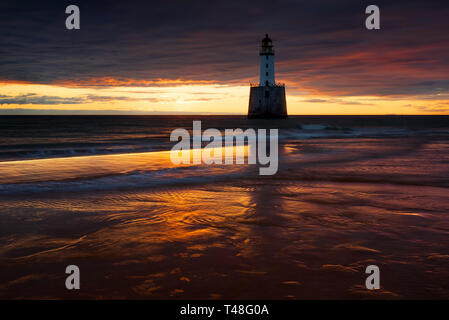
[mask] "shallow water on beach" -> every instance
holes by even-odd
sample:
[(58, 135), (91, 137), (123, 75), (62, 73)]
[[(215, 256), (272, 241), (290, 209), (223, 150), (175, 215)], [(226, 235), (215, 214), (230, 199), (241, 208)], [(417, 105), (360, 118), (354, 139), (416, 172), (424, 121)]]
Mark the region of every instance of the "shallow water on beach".
[[(328, 129), (324, 125), (290, 120), (289, 126), (280, 129), (279, 172), (272, 176), (259, 176), (257, 165), (197, 166), (173, 167), (164, 151), (56, 157), (52, 155), (35, 159), (22, 155), (0, 161), (0, 298), (94, 298), (192, 299), (243, 298), (251, 299), (402, 298), (449, 298), (449, 139), (442, 128), (365, 127), (357, 129), (345, 126)], [(79, 265), (81, 272), (81, 291), (65, 290), (65, 267), (71, 264)], [(369, 291), (364, 288), (366, 265), (377, 264), (381, 271), (381, 290)]]

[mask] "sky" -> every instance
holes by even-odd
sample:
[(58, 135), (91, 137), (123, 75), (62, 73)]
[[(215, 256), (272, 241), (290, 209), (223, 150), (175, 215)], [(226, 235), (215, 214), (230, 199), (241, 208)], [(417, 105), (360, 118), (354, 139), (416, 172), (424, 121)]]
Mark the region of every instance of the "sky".
[[(259, 82), (259, 49), (263, 36), (268, 33), (275, 47), (276, 81), (286, 84), (288, 114), (449, 114), (449, 1), (380, 0), (370, 1), (351, 0), (277, 1), (234, 1), (156, 0), (137, 1), (65, 0), (45, 1), (2, 0), (0, 4), (0, 114), (86, 113), (147, 114), (247, 114), (250, 83)], [(380, 9), (381, 30), (365, 29), (365, 7), (375, 3)], [(65, 8), (72, 4), (79, 5), (81, 19), (81, 30), (67, 30)]]

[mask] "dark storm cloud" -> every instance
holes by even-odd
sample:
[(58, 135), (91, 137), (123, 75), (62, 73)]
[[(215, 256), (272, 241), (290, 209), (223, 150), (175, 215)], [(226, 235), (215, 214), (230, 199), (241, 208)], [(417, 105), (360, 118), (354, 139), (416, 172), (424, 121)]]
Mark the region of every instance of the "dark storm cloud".
[[(27, 81), (35, 83), (53, 83), (102, 85), (102, 78), (115, 79), (106, 85), (117, 83), (139, 85), (160, 79), (182, 79), (196, 81), (215, 81), (221, 83), (245, 83), (256, 80), (258, 75), (258, 48), (261, 37), (268, 32), (273, 39), (276, 48), (277, 78), (290, 86), (291, 91), (314, 91), (331, 95), (401, 95), (436, 94), (449, 91), (449, 26), (447, 1), (375, 1), (381, 7), (381, 31), (369, 31), (364, 28), (365, 9), (371, 2), (350, 0), (280, 1), (113, 1), (6, 1), (0, 3), (0, 80)], [(76, 3), (81, 9), (81, 30), (65, 30), (65, 6)]]

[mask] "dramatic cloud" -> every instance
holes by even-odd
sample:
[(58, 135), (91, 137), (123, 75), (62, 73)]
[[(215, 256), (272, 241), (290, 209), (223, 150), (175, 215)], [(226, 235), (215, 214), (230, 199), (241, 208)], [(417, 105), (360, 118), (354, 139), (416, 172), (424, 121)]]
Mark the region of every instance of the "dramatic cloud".
[[(27, 104), (44, 105), (74, 104), (79, 104), (91, 102), (102, 102), (125, 101), (140, 101), (140, 99), (133, 98), (125, 96), (102, 96), (89, 94), (84, 96), (76, 97), (66, 97), (52, 96), (38, 95), (34, 93), (25, 94), (14, 96), (0, 95), (0, 105), (12, 104), (23, 105)], [(151, 101), (160, 101), (155, 98), (147, 98), (144, 100)]]
[(301, 100), (302, 102), (315, 103), (333, 103), (349, 105), (374, 105), (371, 103), (365, 103), (354, 101), (350, 101), (338, 99), (310, 99), (306, 100)]
[(0, 97), (0, 105), (9, 104), (16, 104), (20, 105), (29, 104), (48, 105), (65, 104), (79, 104), (85, 101), (85, 99), (79, 98), (65, 98), (54, 96), (39, 96), (35, 94), (27, 94), (23, 95), (11, 97), (5, 96)]
[(449, 104), (445, 105), (439, 105), (435, 107), (423, 106), (415, 106), (416, 109), (422, 112), (429, 113), (429, 112), (432, 113), (441, 114), (449, 112)]
[[(258, 48), (261, 37), (268, 32), (273, 39), (276, 48), (277, 78), (288, 85), (290, 94), (305, 92), (331, 96), (371, 95), (382, 96), (438, 95), (449, 91), (449, 2), (416, 0), (375, 1), (381, 9), (381, 30), (369, 31), (364, 28), (364, 9), (372, 2), (351, 0), (283, 1), (262, 0), (258, 1), (184, 1), (76, 1), (81, 11), (81, 30), (65, 30), (65, 7), (73, 3), (65, 1), (4, 1), (0, 5), (0, 20), (2, 24), (0, 39), (0, 80), (75, 86), (159, 86), (192, 83), (244, 84), (256, 81), (258, 74)], [(46, 97), (46, 103), (52, 103), (52, 97)]]
[[(208, 112), (200, 111), (202, 112), (186, 111), (153, 111), (149, 110), (145, 111), (131, 110), (116, 110), (92, 109), (88, 110), (82, 109), (66, 109), (62, 110), (54, 109), (39, 109), (17, 108), (11, 109), (0, 109), (0, 115), (177, 115), (181, 114), (186, 115), (195, 115), (199, 114), (204, 115), (210, 114), (211, 116), (218, 113), (212, 112)], [(227, 114), (224, 111), (217, 114)]]

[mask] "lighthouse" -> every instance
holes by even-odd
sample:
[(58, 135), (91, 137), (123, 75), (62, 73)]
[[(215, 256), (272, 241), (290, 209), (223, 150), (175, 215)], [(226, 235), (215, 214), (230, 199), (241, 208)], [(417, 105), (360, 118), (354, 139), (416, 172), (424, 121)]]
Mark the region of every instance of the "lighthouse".
[(274, 51), (272, 42), (267, 33), (264, 38), (263, 38), (259, 54), (260, 58), (260, 79), (258, 84), (251, 84), (250, 93), (248, 114), (248, 118), (287, 118), (287, 114), (285, 92), (285, 85), (275, 82)]

